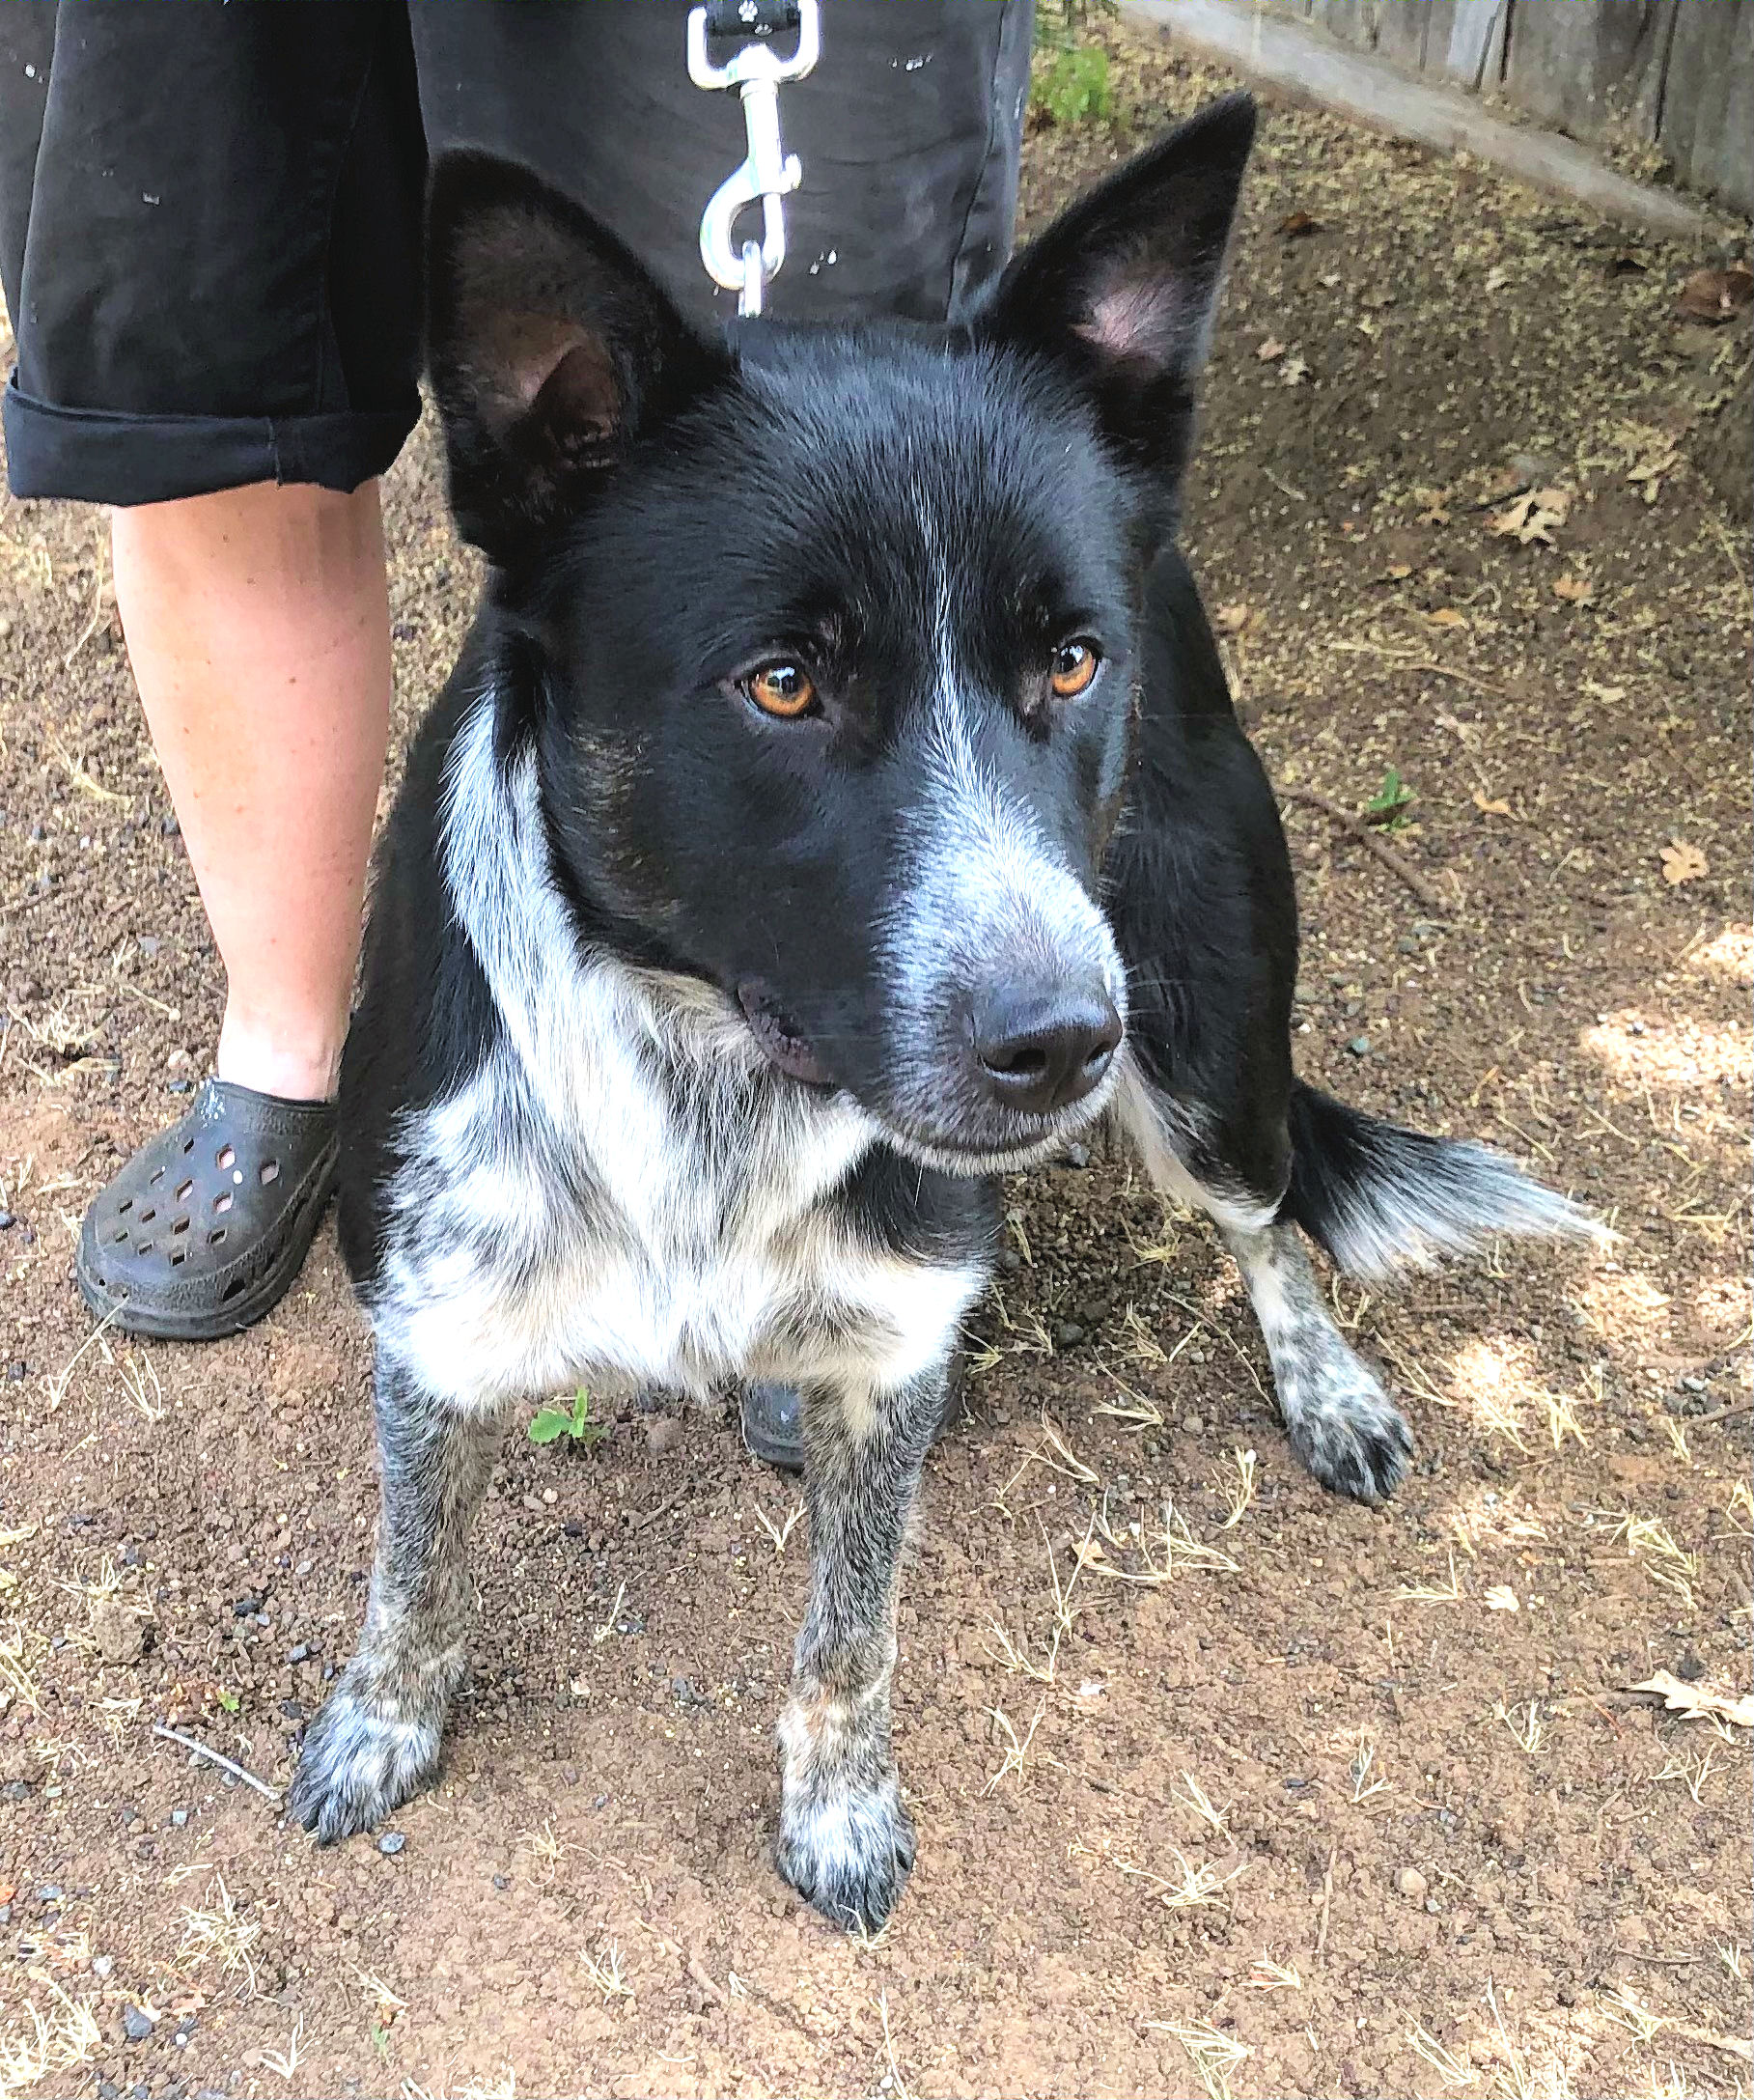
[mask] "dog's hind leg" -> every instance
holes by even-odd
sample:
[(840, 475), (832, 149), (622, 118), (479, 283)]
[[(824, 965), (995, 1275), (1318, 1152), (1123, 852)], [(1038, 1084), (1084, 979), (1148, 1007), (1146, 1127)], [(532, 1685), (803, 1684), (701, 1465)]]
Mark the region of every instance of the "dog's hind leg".
[(437, 1767), (445, 1709), (465, 1673), (468, 1608), (467, 1538), (489, 1478), (501, 1437), (501, 1418), (457, 1409), (431, 1396), (380, 1352), (376, 1378), (376, 1407), (382, 1490), (380, 1526), (365, 1625), (358, 1647), (308, 1733), (289, 1796), (289, 1812), (324, 1844), (373, 1826), (428, 1783)]
[(784, 1877), (822, 1914), (850, 1930), (877, 1931), (892, 1910), (913, 1862), (915, 1837), (901, 1796), (890, 1740), (890, 1703), (900, 1559), (926, 1455), (943, 1414), (947, 1375), (942, 1367), (888, 1393), (822, 1386), (807, 1390), (805, 1410), (805, 1488), (812, 1538), (812, 1595), (796, 1646), (792, 1694), (780, 1722), (784, 1784), (777, 1863)]
[(1250, 1190), (1239, 1173), (1228, 1172), (1197, 1134), (1197, 1117), (1156, 1090), (1135, 1064), (1126, 1076), (1117, 1105), (1119, 1116), (1156, 1187), (1211, 1216), (1240, 1270), (1268, 1351), (1280, 1411), (1291, 1442), (1308, 1470), (1329, 1489), (1371, 1503), (1384, 1498), (1403, 1478), (1411, 1450), (1410, 1431), (1375, 1374), (1342, 1338), (1325, 1302), (1295, 1225), (1277, 1219), (1279, 1192)]
[(1412, 1449), (1409, 1428), (1372, 1369), (1351, 1350), (1336, 1329), (1295, 1225), (1276, 1222), (1257, 1231), (1241, 1230), (1220, 1223), (1220, 1234), (1239, 1266), (1267, 1348), (1277, 1395), (1289, 1438), (1308, 1470), (1327, 1488), (1370, 1503), (1383, 1499), (1404, 1478)]
[(1157, 1187), (1211, 1215), (1240, 1267), (1266, 1337), (1287, 1432), (1306, 1466), (1328, 1487), (1369, 1501), (1381, 1498), (1404, 1473), (1410, 1445), (1406, 1427), (1375, 1376), (1341, 1338), (1324, 1305), (1295, 1226), (1281, 1221), (1294, 1168), (1290, 1014), (1297, 959), (1296, 909), (1290, 859), (1269, 783), (1231, 707), (1221, 664), (1190, 574), (1173, 549), (1155, 563), (1147, 588), (1140, 712), (1124, 810), (1103, 869), (1106, 907), (1129, 974), (1128, 1046), (1116, 1112)]

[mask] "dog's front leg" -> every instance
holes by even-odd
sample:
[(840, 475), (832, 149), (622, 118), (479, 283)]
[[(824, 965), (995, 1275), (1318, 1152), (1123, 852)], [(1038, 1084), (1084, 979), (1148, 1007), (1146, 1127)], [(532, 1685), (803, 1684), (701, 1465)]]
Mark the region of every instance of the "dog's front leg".
[(431, 1395), (380, 1353), (375, 1392), (382, 1494), (379, 1534), (364, 1630), (356, 1652), (308, 1733), (289, 1797), (290, 1813), (325, 1843), (369, 1828), (419, 1791), (436, 1772), (445, 1711), (466, 1669), (465, 1635), (468, 1615), (467, 1537), (490, 1476), (501, 1435), (501, 1417), (459, 1409)]
[(914, 1857), (913, 1827), (902, 1803), (890, 1739), (890, 1700), (900, 1558), (927, 1451), (945, 1406), (946, 1373), (942, 1367), (895, 1390), (815, 1386), (805, 1396), (806, 1495), (812, 1545), (811, 1598), (796, 1648), (792, 1694), (779, 1726), (784, 1764), (778, 1867), (788, 1881), (828, 1918), (851, 1930), (879, 1930), (901, 1892)]

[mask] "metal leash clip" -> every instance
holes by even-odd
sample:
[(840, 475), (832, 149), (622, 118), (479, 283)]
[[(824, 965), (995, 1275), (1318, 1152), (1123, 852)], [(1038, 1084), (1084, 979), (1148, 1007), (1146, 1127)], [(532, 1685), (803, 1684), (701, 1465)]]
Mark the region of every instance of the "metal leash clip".
[[(713, 65), (709, 57), (708, 35), (720, 33), (720, 19), (728, 15), (737, 27), (763, 37), (772, 34), (773, 0), (716, 0), (714, 5), (694, 7), (687, 22), (687, 61), (690, 79), (703, 90), (737, 89), (742, 101), (748, 149), (746, 160), (720, 187), (708, 204), (701, 222), (700, 248), (705, 267), (719, 286), (738, 292), (738, 315), (760, 315), (765, 288), (779, 273), (787, 249), (782, 199), (800, 185), (800, 158), (782, 151), (777, 88), (809, 74), (818, 61), (821, 46), (819, 0), (793, 0), (783, 12), (797, 18), (798, 42), (790, 57), (780, 57), (764, 42), (747, 43), (723, 68)], [(735, 242), (734, 226), (741, 211), (760, 200), (763, 212), (762, 239)]]

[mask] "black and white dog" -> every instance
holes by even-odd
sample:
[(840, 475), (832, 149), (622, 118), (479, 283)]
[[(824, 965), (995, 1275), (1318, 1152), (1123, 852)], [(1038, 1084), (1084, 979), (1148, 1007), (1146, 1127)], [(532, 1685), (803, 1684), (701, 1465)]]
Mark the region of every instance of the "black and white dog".
[(491, 557), (491, 578), (464, 657), (418, 739), (380, 862), (362, 998), (344, 1066), (342, 1239), (375, 1329), (383, 1519), (363, 1640), (306, 1741), (292, 1810), (325, 1841), (368, 1827), (431, 1779), (465, 1655), (466, 1541), (507, 1417), (536, 1395), (784, 1379), (803, 1388), (813, 1588), (784, 1718), (779, 1869), (831, 1918), (876, 1928), (894, 1905), (913, 1856), (888, 1730), (898, 1564), (962, 1317), (982, 1290), (995, 1247), (995, 1174), (1035, 1164), (1105, 1112), (1129, 1134), (1156, 1184), (1209, 1212), (1240, 1266), (1265, 1333), (1291, 1442), (1328, 1487), (1372, 1501), (1396, 1485), (1411, 1448), (1404, 1419), (1330, 1322), (1298, 1232), (1368, 1276), (1510, 1231), (1589, 1231), (1583, 1216), (1489, 1152), (1380, 1124), (1295, 1081), (1288, 1044), (1297, 929), (1288, 855), (1266, 776), (1237, 722), (1193, 581), (1171, 543), (1199, 365), (1255, 119), (1243, 97), (1217, 103), (1084, 198), (1016, 260), (977, 320), (952, 327), (752, 328), (730, 350), (695, 337), (635, 260), (584, 213), (518, 168), (470, 155), (441, 164), (432, 194), (430, 355), (460, 529)]

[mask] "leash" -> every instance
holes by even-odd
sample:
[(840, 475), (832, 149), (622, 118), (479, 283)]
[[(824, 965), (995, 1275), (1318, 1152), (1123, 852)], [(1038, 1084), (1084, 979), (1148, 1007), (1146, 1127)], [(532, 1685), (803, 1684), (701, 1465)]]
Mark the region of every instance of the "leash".
[[(692, 83), (705, 90), (737, 89), (741, 100), (746, 131), (747, 157), (711, 197), (700, 222), (700, 250), (707, 271), (721, 288), (738, 292), (738, 316), (761, 315), (765, 290), (785, 263), (786, 239), (783, 200), (799, 186), (802, 170), (798, 155), (784, 154), (779, 120), (778, 87), (805, 77), (816, 66), (821, 51), (820, 0), (710, 0), (692, 10), (687, 20), (687, 65)], [(734, 222), (758, 200), (762, 208), (762, 238), (736, 241)], [(740, 35), (754, 37), (722, 67), (711, 62), (710, 42)], [(777, 55), (766, 40), (795, 28), (798, 42), (788, 58)]]

